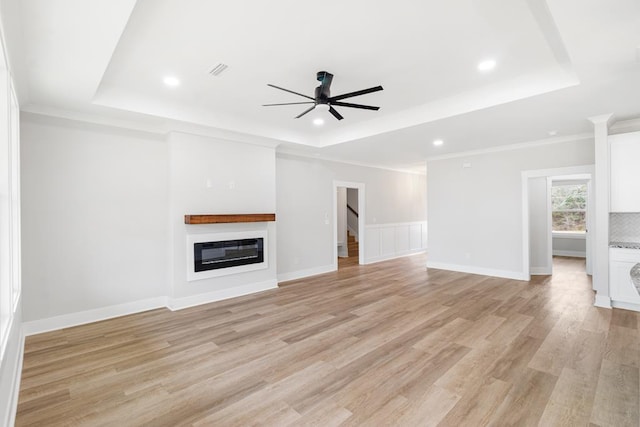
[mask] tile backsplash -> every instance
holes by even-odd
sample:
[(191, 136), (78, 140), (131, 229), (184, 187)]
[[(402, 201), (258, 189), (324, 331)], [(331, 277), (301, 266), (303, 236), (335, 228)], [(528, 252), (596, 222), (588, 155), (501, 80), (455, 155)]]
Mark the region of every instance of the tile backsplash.
[(640, 213), (610, 213), (609, 236), (610, 242), (640, 242)]

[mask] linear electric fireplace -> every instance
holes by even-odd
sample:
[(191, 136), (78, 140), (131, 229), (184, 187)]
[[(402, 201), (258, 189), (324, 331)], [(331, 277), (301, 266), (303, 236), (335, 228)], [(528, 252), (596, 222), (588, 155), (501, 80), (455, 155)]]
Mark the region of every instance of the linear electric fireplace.
[(187, 236), (187, 277), (189, 281), (267, 268), (266, 245), (266, 231), (259, 230), (247, 232), (225, 233), (196, 234)]

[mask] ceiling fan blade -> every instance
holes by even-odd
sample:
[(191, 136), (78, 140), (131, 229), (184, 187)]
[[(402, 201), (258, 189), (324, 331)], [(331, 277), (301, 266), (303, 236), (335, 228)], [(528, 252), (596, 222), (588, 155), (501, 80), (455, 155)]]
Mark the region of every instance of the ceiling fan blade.
[(330, 106), (329, 111), (336, 119), (341, 120), (343, 119), (343, 116), (339, 113), (332, 107), (331, 108)]
[(379, 91), (383, 90), (383, 86), (377, 86), (371, 88), (353, 92), (336, 96), (329, 98), (329, 102), (333, 103), (333, 101), (337, 101), (343, 99), (362, 95)]
[(303, 102), (298, 102), (284, 103), (266, 104), (261, 105), (263, 106), (279, 106), (290, 105), (309, 104), (315, 104), (315, 102), (311, 101), (307, 101)]
[(306, 110), (302, 113), (295, 117), (297, 119), (303, 116), (313, 110), (316, 106), (315, 103), (313, 106)]
[(331, 105), (336, 106), (364, 109), (370, 110), (374, 110), (376, 111), (380, 109), (380, 108), (381, 107), (358, 104), (339, 102), (331, 102)]
[(314, 101), (316, 100), (314, 98), (297, 92), (280, 87), (276, 86), (272, 84), (267, 84), (268, 86), (281, 90), (294, 94), (310, 99)]

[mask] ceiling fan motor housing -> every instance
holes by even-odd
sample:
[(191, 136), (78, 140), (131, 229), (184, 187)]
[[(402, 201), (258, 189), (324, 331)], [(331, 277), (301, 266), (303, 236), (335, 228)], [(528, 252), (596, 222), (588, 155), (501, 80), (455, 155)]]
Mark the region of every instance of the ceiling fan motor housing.
[(321, 71), (317, 73), (317, 80), (322, 83), (319, 86), (315, 88), (315, 93), (316, 103), (321, 104), (328, 104), (330, 96), (330, 87), (332, 82), (333, 76), (332, 74), (325, 71)]

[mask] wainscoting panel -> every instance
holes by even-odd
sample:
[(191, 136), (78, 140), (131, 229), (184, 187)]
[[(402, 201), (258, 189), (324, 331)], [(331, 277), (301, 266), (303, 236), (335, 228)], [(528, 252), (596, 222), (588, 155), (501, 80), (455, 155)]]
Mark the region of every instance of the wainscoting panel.
[(383, 257), (394, 256), (396, 249), (395, 239), (396, 233), (396, 229), (393, 227), (382, 227), (379, 229), (380, 239), (380, 255)]
[(378, 224), (365, 226), (366, 239), (365, 240), (365, 264), (381, 261), (424, 251), (427, 245), (427, 222), (412, 222), (410, 223)]
[(366, 263), (368, 258), (380, 258), (381, 253), (380, 248), (380, 233), (378, 229), (366, 227), (365, 230), (365, 261)]
[[(422, 249), (426, 247), (426, 238), (425, 238), (423, 242), (423, 235), (426, 237), (426, 223), (424, 227), (422, 224), (416, 224), (409, 226), (409, 250), (418, 250)], [(425, 229), (423, 233), (423, 228)]]
[(404, 252), (410, 250), (409, 226), (398, 226), (395, 231), (395, 250), (399, 252)]

